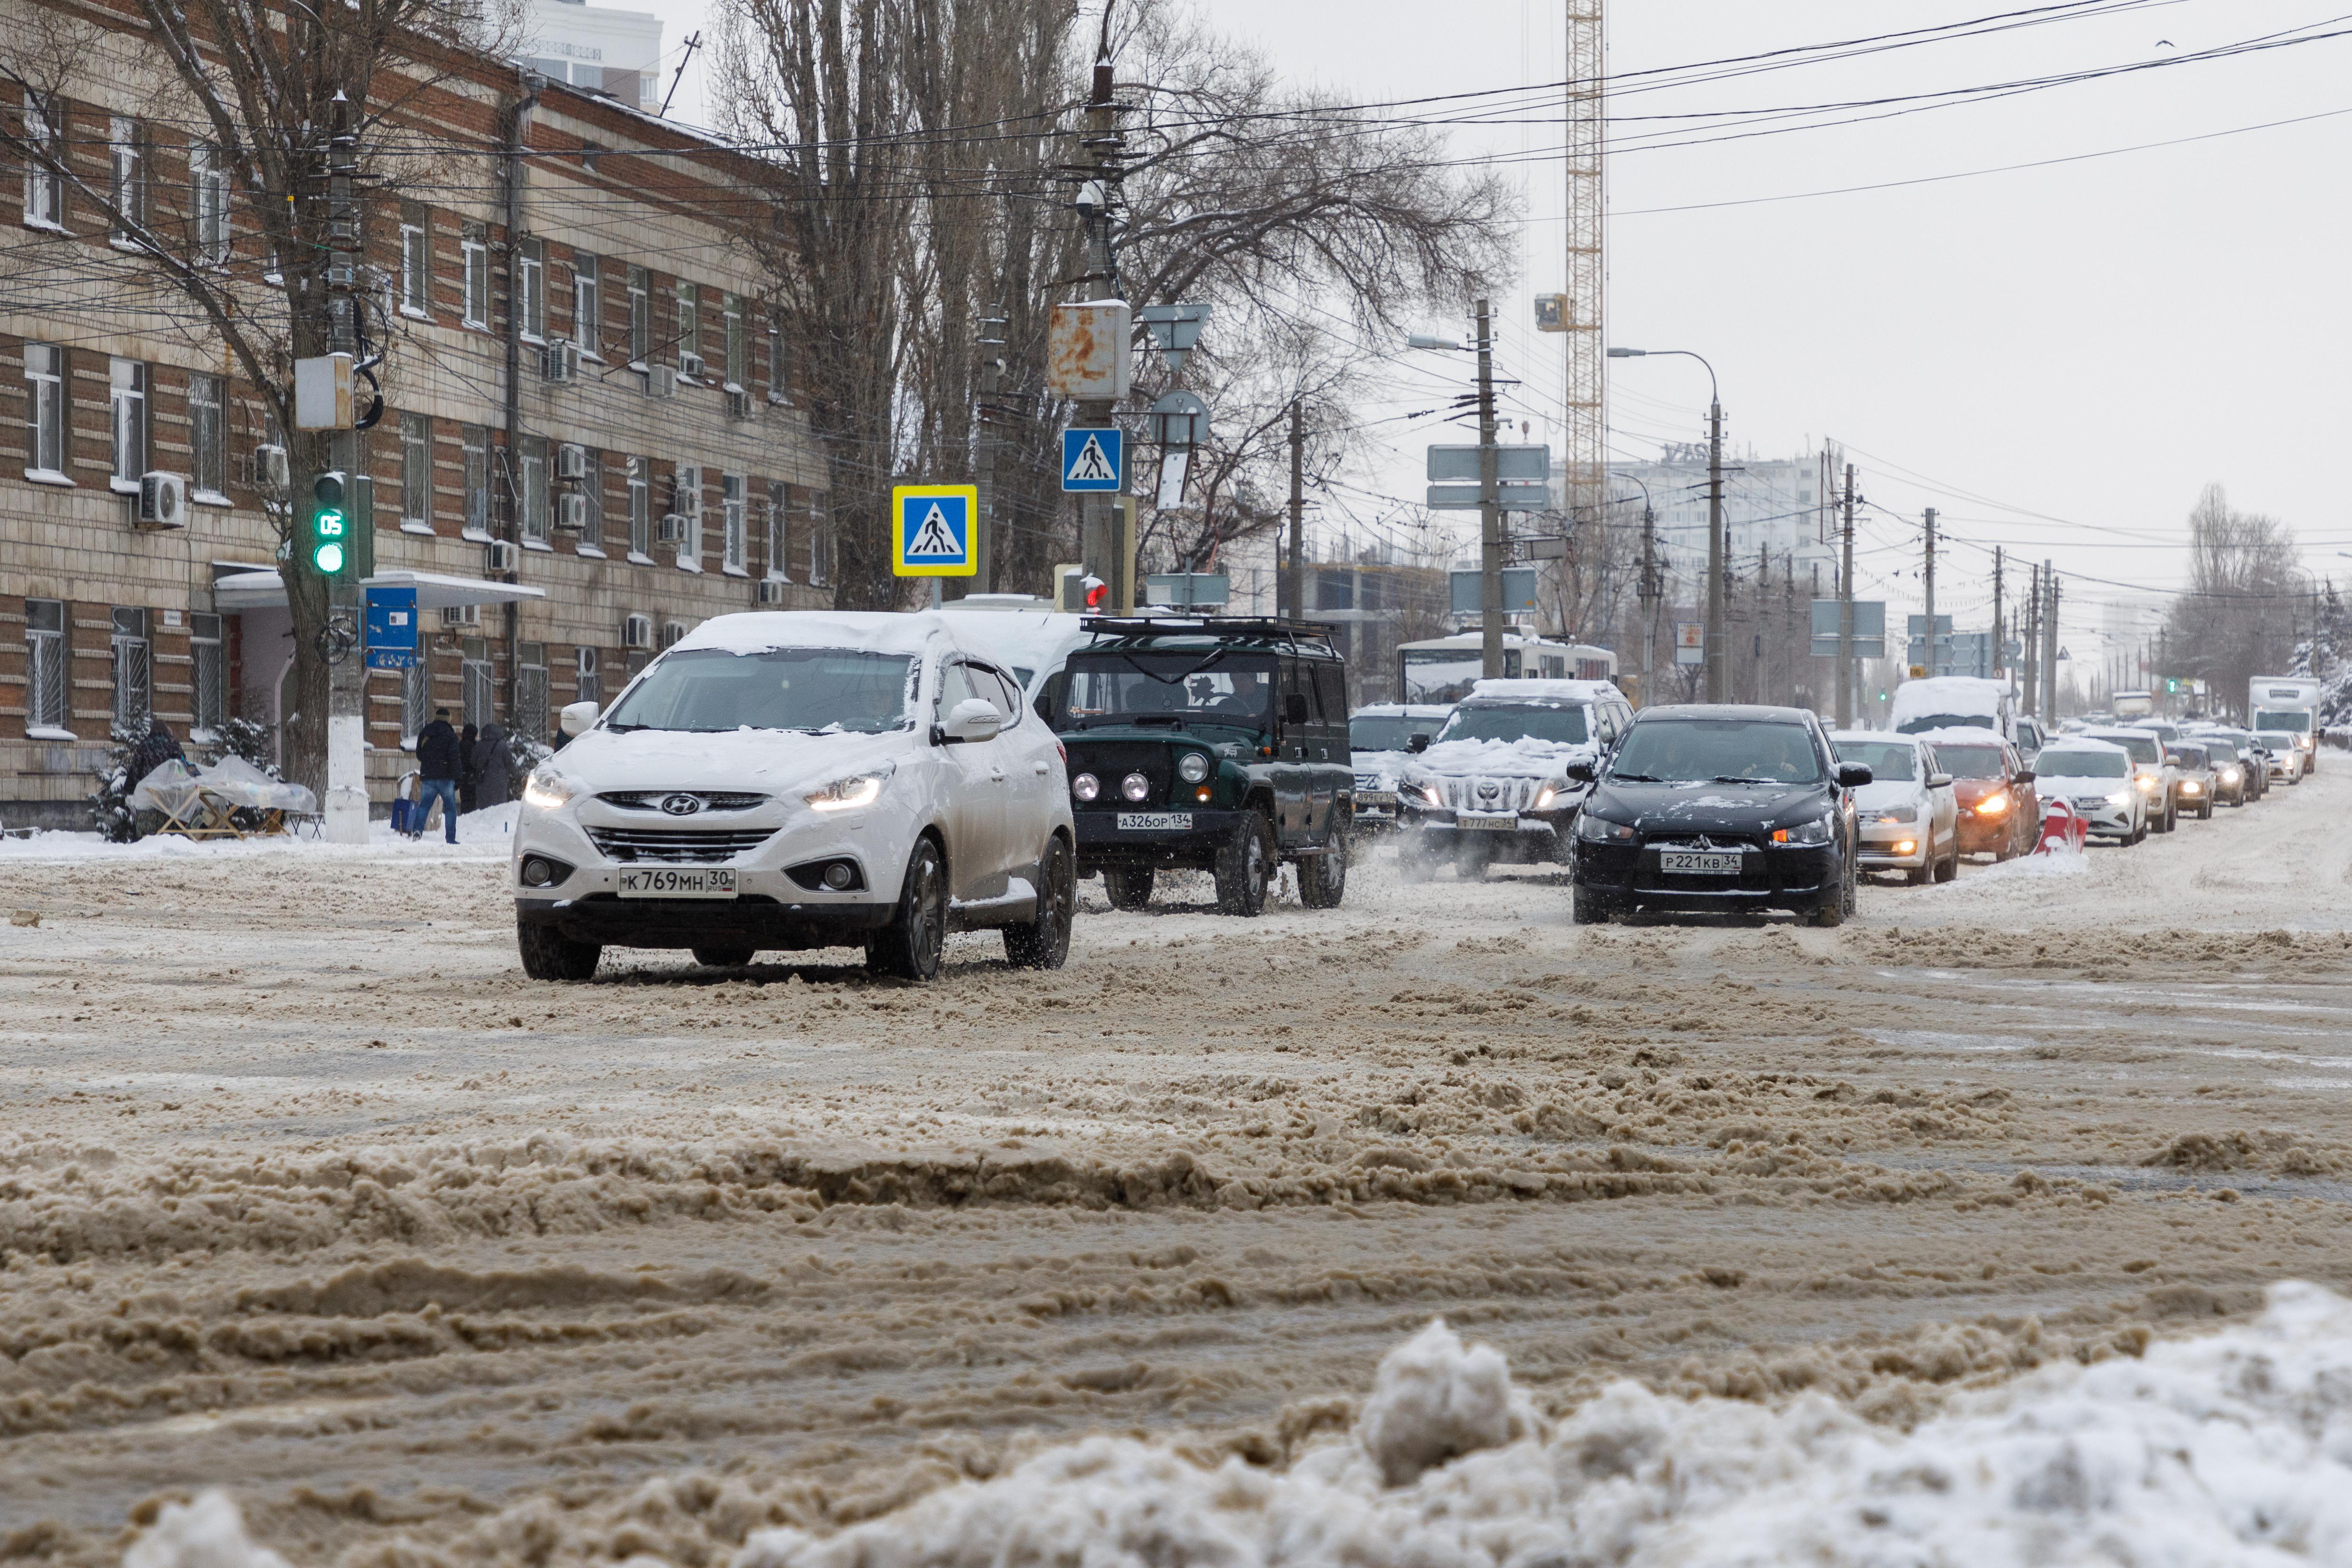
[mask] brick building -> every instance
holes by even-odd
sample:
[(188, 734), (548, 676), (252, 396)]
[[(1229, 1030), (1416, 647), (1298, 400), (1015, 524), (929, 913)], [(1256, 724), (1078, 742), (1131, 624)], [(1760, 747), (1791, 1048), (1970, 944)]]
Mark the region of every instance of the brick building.
[[(430, 133), (430, 153), (377, 157), (364, 226), (372, 334), (385, 342), (383, 420), (361, 439), (373, 487), (377, 580), (417, 585), (431, 650), (417, 670), (369, 678), (368, 773), (379, 811), (411, 761), (403, 749), (435, 706), (543, 740), (562, 702), (611, 698), (652, 653), (705, 617), (735, 610), (830, 604), (825, 461), (796, 408), (792, 374), (763, 313), (760, 272), (722, 226), (741, 203), (741, 164), (725, 148), (609, 98), (478, 59), (421, 95), (404, 112)], [(0, 823), (80, 826), (112, 727), (157, 718), (202, 742), (231, 715), (277, 726), (292, 658), (290, 619), (274, 564), (278, 531), (261, 504), (278, 445), (215, 332), (84, 192), (0, 150), (0, 427), (19, 433), (22, 459), (0, 465)], [(208, 265), (268, 276), (275, 264), (201, 140), (161, 110), (141, 35), (125, 15), (52, 96), (0, 89), (9, 130), (56, 139), (89, 190), (120, 193)], [(148, 474), (181, 475), (189, 501), (176, 521), (142, 523), (138, 491)], [(0, 35), (25, 23), (38, 0), (0, 0)], [(521, 102), (525, 156), (509, 161), (499, 142)], [(522, 171), (511, 232), (504, 181), (510, 162)], [(77, 4), (78, 26), (116, 14)]]

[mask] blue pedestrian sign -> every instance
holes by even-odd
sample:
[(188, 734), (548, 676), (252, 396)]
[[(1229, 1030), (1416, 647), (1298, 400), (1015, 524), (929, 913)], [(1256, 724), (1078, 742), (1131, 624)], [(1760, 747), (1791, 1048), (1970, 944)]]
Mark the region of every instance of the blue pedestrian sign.
[(1069, 492), (1118, 492), (1124, 488), (1124, 432), (1117, 427), (1079, 428), (1063, 431), (1063, 490)]
[(902, 486), (893, 489), (893, 564), (896, 576), (975, 576), (977, 569), (972, 545), (974, 519), (977, 513), (977, 488), (972, 486)]
[(365, 590), (365, 668), (372, 669), (407, 669), (417, 662), (419, 643), (415, 588), (370, 587)]

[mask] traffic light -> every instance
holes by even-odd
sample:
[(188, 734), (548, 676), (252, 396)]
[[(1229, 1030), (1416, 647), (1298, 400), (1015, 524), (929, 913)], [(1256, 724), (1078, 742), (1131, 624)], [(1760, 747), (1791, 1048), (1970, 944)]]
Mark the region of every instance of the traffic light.
[(320, 474), (314, 482), (312, 502), (307, 527), (306, 550), (310, 563), (320, 575), (332, 578), (343, 575), (352, 563), (351, 522), (345, 501), (345, 482), (343, 474), (332, 471)]

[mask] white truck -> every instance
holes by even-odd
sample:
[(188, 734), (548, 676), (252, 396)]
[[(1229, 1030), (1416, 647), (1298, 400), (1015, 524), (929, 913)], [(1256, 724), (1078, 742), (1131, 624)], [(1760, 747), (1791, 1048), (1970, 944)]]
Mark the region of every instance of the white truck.
[(2254, 676), (2249, 684), (2248, 727), (2267, 745), (2292, 745), (2303, 753), (2305, 774), (2315, 771), (2324, 689), (2321, 682), (2305, 676)]

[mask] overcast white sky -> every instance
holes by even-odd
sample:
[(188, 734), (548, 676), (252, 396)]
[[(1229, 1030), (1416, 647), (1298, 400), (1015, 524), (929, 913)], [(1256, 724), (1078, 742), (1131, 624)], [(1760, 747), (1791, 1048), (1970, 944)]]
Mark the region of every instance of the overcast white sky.
[[(1937, 505), (1954, 547), (1939, 560), (1939, 603), (1969, 625), (1984, 616), (1991, 544), (2060, 563), (2075, 607), (2129, 595), (2090, 578), (2161, 589), (2179, 582), (2187, 512), (2208, 480), (2294, 526), (2313, 572), (2344, 576), (2352, 528), (2340, 490), (2347, 300), (2342, 275), (2352, 224), (2342, 193), (2352, 115), (2029, 170), (1811, 199), (1659, 212), (2063, 158), (2352, 109), (2352, 37), (1832, 128), (1654, 152), (1630, 145), (1662, 121), (1612, 127), (1608, 335), (1617, 344), (1696, 349), (1715, 363), (1735, 444), (1781, 456), (1842, 440), (1878, 506), (1864, 531), (1859, 585), (1916, 600), (1918, 510)], [(2344, 13), (2330, 0), (2102, 0), (2095, 16), (1615, 100), (1613, 117), (1869, 100), (2142, 61), (2325, 24)], [(1369, 101), (1551, 83), (1564, 76), (1559, 0), (1199, 0), (1214, 24), (1258, 46), (1297, 78)], [(1609, 16), (1612, 77), (2021, 10), (2036, 0), (1617, 0)], [(1559, 408), (1559, 347), (1531, 331), (1531, 295), (1561, 286), (1559, 128), (1535, 122), (1455, 130), (1460, 153), (1501, 155), (1528, 192), (1523, 276), (1504, 298), (1503, 365), (1527, 383), (1520, 416), (1540, 424)], [(1696, 364), (1668, 359), (1612, 364), (1612, 449), (1632, 457), (1701, 433), (1707, 383)], [(1392, 454), (1358, 477), (1369, 489), (1417, 495), (1421, 447), (1446, 428), (1393, 425)], [(1429, 389), (1465, 366), (1424, 353), (1400, 359), (1391, 413), (1430, 407)], [(699, 19), (697, 0), (658, 0), (674, 45)], [(697, 72), (678, 108), (697, 111)]]

